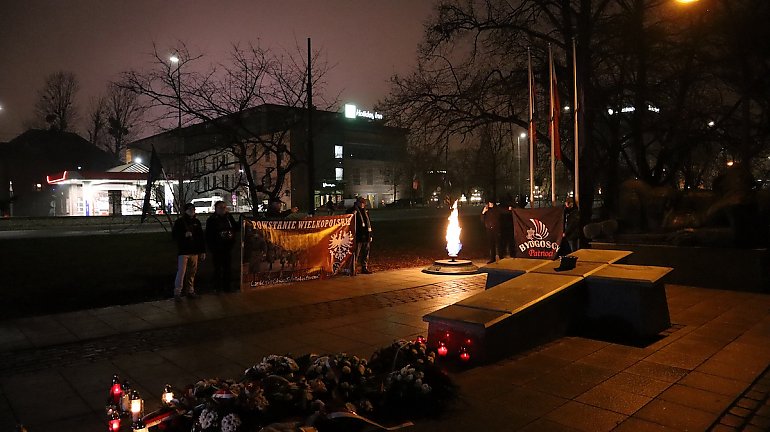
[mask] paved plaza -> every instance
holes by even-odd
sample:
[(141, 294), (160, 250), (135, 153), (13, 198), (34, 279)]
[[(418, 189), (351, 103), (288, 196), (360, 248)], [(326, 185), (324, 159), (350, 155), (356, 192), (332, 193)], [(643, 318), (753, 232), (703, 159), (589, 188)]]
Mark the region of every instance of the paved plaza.
[[(236, 377), (267, 354), (343, 351), (368, 357), (374, 350), (400, 338), (411, 338), (428, 333), (421, 316), (484, 290), (485, 275), (445, 276), (422, 274), (419, 268), (413, 268), (222, 295), (208, 295), (178, 303), (168, 300), (0, 322), (0, 431), (12, 430), (18, 420), (32, 432), (105, 430), (104, 404), (111, 377), (115, 373), (129, 380), (146, 400), (148, 411), (155, 408), (165, 383), (180, 386), (208, 377)], [(770, 430), (770, 373), (770, 295), (669, 285), (666, 289), (673, 326), (659, 339), (643, 346), (632, 346), (576, 336), (565, 337), (499, 362), (451, 373), (460, 388), (460, 398), (452, 410), (438, 419), (419, 420), (410, 430), (549, 431), (637, 431)]]

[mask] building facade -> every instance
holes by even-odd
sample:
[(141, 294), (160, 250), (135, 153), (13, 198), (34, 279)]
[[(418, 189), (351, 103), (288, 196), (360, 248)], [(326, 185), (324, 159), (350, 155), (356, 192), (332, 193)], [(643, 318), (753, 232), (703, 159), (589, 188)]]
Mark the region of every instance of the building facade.
[[(407, 176), (402, 167), (406, 151), (407, 130), (386, 126), (381, 118), (347, 117), (341, 112), (314, 110), (312, 128), (308, 128), (307, 110), (273, 105), (263, 105), (241, 112), (235, 117), (217, 119), (218, 124), (199, 124), (145, 138), (129, 145), (130, 156), (148, 160), (154, 147), (167, 171), (177, 178), (185, 179), (182, 188), (187, 187), (183, 201), (221, 195), (237, 210), (251, 208), (251, 197), (248, 190), (247, 169), (251, 175), (254, 184), (277, 195), (286, 207), (296, 206), (305, 213), (311, 206), (322, 207), (330, 200), (341, 207), (345, 199), (359, 196), (366, 197), (374, 207), (389, 203), (402, 196), (411, 183), (411, 176)], [(309, 182), (308, 129), (312, 130), (314, 179)], [(257, 207), (267, 204), (268, 194), (258, 191)], [(278, 172), (289, 165), (293, 166), (283, 177)], [(312, 188), (313, 204), (309, 203)]]

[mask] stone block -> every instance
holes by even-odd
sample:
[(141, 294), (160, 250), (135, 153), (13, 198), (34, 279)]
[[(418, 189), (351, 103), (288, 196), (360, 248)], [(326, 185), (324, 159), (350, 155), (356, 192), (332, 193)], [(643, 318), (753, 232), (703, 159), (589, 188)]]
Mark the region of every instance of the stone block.
[(569, 254), (569, 256), (573, 256), (578, 258), (578, 261), (597, 262), (609, 264), (625, 262), (625, 261), (633, 252), (624, 250), (596, 249), (579, 249), (579, 250)]
[(668, 267), (639, 266), (616, 264), (610, 264), (586, 277), (587, 301), (585, 314), (586, 322), (592, 326), (607, 326), (607, 331), (620, 336), (651, 337), (670, 327), (670, 318), (663, 279), (672, 269)]
[(547, 260), (522, 258), (506, 258), (480, 268), (478, 272), (487, 273), (486, 287), (487, 289), (534, 270), (542, 266), (547, 265), (553, 261)]
[(441, 344), (446, 345), (450, 356), (457, 356), (462, 346), (467, 348), (475, 362), (492, 361), (565, 335), (568, 329), (583, 309), (584, 293), (583, 278), (575, 276), (528, 273), (425, 316), (423, 320), (429, 323), (428, 340), (431, 347), (436, 348)]
[(462, 306), (514, 314), (569, 287), (581, 282), (582, 278), (577, 276), (554, 274), (545, 274), (534, 272), (520, 276), (456, 303)]
[(560, 265), (559, 261), (553, 261), (552, 264), (539, 267), (531, 272), (534, 274), (544, 274), (564, 276), (583, 277), (590, 275), (608, 265), (604, 263), (584, 261), (578, 260), (576, 263), (575, 268), (568, 270), (562, 270), (560, 271), (556, 270)]

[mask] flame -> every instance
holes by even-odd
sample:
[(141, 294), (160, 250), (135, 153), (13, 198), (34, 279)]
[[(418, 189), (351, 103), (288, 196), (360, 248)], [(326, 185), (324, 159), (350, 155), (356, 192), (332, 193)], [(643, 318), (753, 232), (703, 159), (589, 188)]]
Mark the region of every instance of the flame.
[(453, 258), (457, 257), (462, 247), (460, 240), (460, 235), (462, 230), (459, 224), (458, 215), (457, 199), (453, 205), (451, 214), (448, 219), (449, 223), (446, 231), (447, 253), (448, 251), (449, 256)]

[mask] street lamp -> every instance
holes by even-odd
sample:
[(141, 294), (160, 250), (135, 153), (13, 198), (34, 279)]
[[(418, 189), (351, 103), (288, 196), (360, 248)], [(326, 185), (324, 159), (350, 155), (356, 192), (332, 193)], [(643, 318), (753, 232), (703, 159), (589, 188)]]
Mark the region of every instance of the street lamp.
[(527, 132), (521, 132), (517, 137), (517, 175), (518, 191), (518, 195), (521, 196), (521, 163), (520, 140), (527, 137)]
[(178, 128), (181, 129), (182, 122), (181, 115), (181, 77), (180, 73), (181, 65), (180, 59), (178, 55), (174, 54), (168, 59), (171, 63), (176, 65), (177, 79), (177, 91), (178, 113)]

